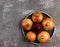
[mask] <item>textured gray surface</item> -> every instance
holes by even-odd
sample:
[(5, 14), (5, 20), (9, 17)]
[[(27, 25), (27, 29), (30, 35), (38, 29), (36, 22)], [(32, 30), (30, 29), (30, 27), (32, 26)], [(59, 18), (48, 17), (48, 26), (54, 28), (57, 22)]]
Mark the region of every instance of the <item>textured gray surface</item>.
[[(60, 27), (60, 0), (0, 0), (0, 47), (60, 47), (60, 29), (59, 31)], [(52, 16), (55, 21), (55, 26), (56, 24), (55, 28), (56, 26), (55, 31), (51, 40), (49, 43), (42, 45), (41, 44), (35, 45), (27, 43), (24, 39), (22, 35), (21, 30), (19, 27), (19, 23), (22, 19), (22, 17), (23, 19), (25, 15), (32, 11), (34, 10), (38, 10), (43, 11), (47, 13)]]

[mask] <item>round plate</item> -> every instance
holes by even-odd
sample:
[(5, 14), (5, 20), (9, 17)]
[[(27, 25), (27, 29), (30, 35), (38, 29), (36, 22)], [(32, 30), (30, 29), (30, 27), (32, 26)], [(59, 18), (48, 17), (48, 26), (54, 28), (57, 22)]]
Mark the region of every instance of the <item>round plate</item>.
[[(26, 15), (23, 19), (27, 18), (32, 19), (31, 16), (32, 18), (32, 14), (35, 12), (30, 12), (30, 13)], [(50, 34), (50, 38), (51, 38), (54, 32), (54, 27), (52, 30), (48, 31), (46, 31)], [(43, 14), (44, 18), (48, 18), (46, 17), (51, 18), (50, 16), (45, 13), (41, 12)], [(27, 31), (22, 28), (22, 31), (24, 38), (25, 36), (27, 32)], [(29, 42), (35, 44), (36, 44), (40, 43), (36, 40), (35, 42)]]

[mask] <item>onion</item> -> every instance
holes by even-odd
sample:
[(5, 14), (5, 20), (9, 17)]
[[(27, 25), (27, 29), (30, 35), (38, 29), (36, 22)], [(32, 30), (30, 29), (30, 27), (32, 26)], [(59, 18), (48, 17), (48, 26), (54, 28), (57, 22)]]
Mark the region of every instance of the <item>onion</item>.
[(42, 21), (43, 19), (43, 14), (40, 12), (36, 12), (32, 14), (32, 20), (37, 23)]
[(26, 39), (31, 42), (32, 42), (36, 40), (36, 34), (33, 32), (31, 31), (26, 34)]
[(27, 18), (23, 20), (21, 24), (22, 28), (25, 30), (30, 30), (33, 24), (32, 20)]
[(45, 30), (52, 30), (54, 27), (54, 21), (50, 18), (45, 18), (42, 23), (42, 25)]
[(47, 43), (50, 39), (50, 34), (49, 33), (45, 31), (41, 31), (37, 36), (37, 40), (41, 43), (43, 44)]

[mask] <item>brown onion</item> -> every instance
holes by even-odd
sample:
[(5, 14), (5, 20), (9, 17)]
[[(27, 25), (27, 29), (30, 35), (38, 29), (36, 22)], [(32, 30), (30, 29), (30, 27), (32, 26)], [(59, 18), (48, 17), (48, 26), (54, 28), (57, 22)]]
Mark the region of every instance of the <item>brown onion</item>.
[(37, 23), (42, 21), (43, 19), (43, 14), (42, 13), (38, 11), (39, 12), (34, 12), (32, 15), (32, 20)]
[(42, 23), (42, 25), (45, 30), (52, 30), (54, 27), (54, 21), (50, 18), (45, 18)]
[(25, 30), (30, 30), (33, 24), (32, 20), (27, 18), (23, 20), (21, 24), (22, 28)]
[(31, 42), (32, 42), (36, 40), (36, 34), (33, 32), (31, 31), (26, 34), (26, 39)]
[(37, 36), (37, 40), (41, 43), (43, 44), (47, 43), (50, 39), (50, 34), (49, 33), (45, 31), (41, 31)]

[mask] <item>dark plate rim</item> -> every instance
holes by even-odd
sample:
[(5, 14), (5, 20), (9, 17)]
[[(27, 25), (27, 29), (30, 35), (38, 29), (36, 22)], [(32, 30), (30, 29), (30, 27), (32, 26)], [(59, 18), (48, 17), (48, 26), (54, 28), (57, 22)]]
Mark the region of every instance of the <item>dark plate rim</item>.
[[(33, 13), (37, 11), (33, 11), (29, 13), (28, 13), (22, 20), (26, 18), (32, 14)], [(23, 28), (21, 26), (21, 30), (25, 39), (26, 39), (25, 36), (25, 34)], [(45, 14), (49, 16), (49, 17), (53, 19), (50, 15), (44, 12), (40, 11), (40, 12)], [(26, 40), (28, 43), (37, 44), (41, 44), (41, 43), (29, 42)], [(51, 40), (54, 33), (54, 30), (53, 33), (50, 39)], [(54, 28), (55, 30), (55, 27)]]

